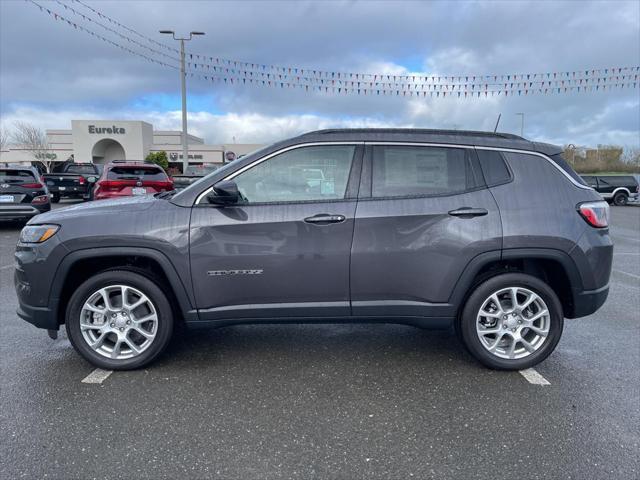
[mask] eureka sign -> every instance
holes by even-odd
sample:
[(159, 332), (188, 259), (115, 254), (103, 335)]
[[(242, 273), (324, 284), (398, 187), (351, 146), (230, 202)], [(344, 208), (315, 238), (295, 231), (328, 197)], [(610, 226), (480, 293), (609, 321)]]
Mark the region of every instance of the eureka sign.
[(88, 132), (91, 134), (125, 134), (125, 128), (113, 126), (111, 127), (97, 127), (93, 125), (88, 125)]

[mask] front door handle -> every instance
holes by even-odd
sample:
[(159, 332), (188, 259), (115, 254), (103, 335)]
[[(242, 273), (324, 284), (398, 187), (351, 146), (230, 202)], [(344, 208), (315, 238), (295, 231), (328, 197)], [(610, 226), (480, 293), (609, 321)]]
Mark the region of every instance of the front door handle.
[(340, 223), (345, 221), (346, 217), (342, 215), (318, 214), (304, 219), (306, 223), (318, 224), (323, 225), (335, 223)]
[(454, 216), (465, 218), (470, 218), (478, 216), (483, 216), (488, 214), (488, 210), (481, 208), (463, 207), (458, 209), (449, 211), (448, 214)]

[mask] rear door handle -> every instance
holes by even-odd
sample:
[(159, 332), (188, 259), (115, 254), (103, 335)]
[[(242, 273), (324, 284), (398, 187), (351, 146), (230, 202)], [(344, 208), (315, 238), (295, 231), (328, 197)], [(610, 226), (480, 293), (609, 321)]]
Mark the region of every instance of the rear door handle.
[(342, 215), (318, 214), (304, 219), (305, 223), (320, 224), (325, 224), (340, 223), (345, 221), (346, 217)]
[(452, 216), (456, 216), (464, 218), (470, 218), (478, 216), (483, 216), (488, 214), (487, 209), (481, 208), (461, 207), (461, 208), (454, 210), (449, 211), (448, 214)]

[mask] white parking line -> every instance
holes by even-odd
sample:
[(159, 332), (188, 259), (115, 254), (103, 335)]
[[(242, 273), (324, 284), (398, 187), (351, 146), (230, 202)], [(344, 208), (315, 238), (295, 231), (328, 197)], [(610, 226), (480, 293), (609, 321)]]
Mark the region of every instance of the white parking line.
[(533, 368), (518, 371), (529, 383), (537, 385), (550, 385), (550, 382), (547, 380), (539, 373)]
[(82, 380), (82, 383), (95, 384), (100, 384), (106, 379), (110, 376), (113, 371), (107, 370), (103, 370), (98, 368), (93, 371), (87, 376)]
[(11, 265), (7, 265), (3, 266), (0, 267), (0, 270), (6, 270), (4, 269), (14, 268), (14, 266), (12, 263)]
[(636, 279), (640, 279), (640, 276), (630, 273), (616, 269), (614, 269), (614, 272), (624, 275), (626, 275)]

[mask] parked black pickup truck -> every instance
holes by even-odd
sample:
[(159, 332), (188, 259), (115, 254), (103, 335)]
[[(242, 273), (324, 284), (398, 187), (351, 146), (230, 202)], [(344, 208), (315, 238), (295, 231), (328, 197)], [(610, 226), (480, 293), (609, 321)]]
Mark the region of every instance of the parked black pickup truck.
[(56, 204), (63, 197), (81, 197), (85, 200), (91, 199), (91, 191), (95, 182), (100, 175), (100, 173), (96, 165), (92, 163), (68, 163), (62, 166), (62, 172), (56, 172), (43, 175), (44, 179), (52, 195), (51, 201)]
[(201, 178), (211, 173), (217, 169), (219, 165), (192, 165), (187, 168), (185, 173), (172, 176), (175, 190), (181, 190), (187, 187)]
[(590, 186), (596, 190), (605, 200), (618, 206), (623, 206), (627, 204), (629, 200), (637, 200), (639, 190), (638, 182), (633, 175), (582, 175), (583, 180)]

